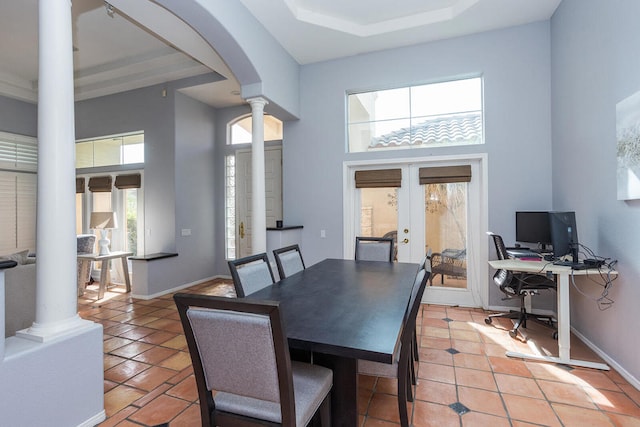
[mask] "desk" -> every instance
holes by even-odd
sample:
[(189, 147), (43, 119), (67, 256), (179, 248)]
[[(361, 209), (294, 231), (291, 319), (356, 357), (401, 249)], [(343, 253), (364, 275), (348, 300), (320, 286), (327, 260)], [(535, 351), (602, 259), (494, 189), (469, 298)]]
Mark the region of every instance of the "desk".
[(246, 297), (252, 299), (279, 301), (290, 348), (313, 351), (314, 363), (331, 368), (334, 373), (331, 403), (332, 411), (332, 426), (358, 426), (357, 396), (357, 359), (363, 359), (387, 363), (392, 363), (394, 353), (399, 345), (405, 314), (418, 268), (417, 264), (327, 259)]
[(98, 300), (104, 298), (104, 293), (107, 288), (107, 274), (109, 270), (111, 260), (119, 258), (122, 260), (122, 265), (125, 278), (126, 288), (126, 292), (131, 292), (131, 285), (130, 281), (127, 261), (127, 257), (133, 255), (133, 252), (113, 251), (111, 253), (106, 255), (90, 254), (77, 254), (77, 260), (94, 261), (99, 261), (103, 262), (101, 269), (101, 272), (99, 285)]
[[(544, 273), (549, 272), (557, 276), (557, 314), (558, 336), (558, 357), (510, 352), (506, 352), (507, 356), (578, 366), (605, 370), (609, 370), (609, 366), (602, 363), (571, 359), (570, 354), (570, 287), (569, 278), (572, 274), (576, 276), (589, 274), (596, 275), (600, 274), (598, 269), (578, 270), (572, 270), (571, 267), (554, 265), (550, 262), (538, 261), (525, 261), (513, 259), (499, 260), (489, 261), (490, 266), (497, 270), (500, 269), (531, 273)], [(618, 274), (615, 270), (609, 274)]]

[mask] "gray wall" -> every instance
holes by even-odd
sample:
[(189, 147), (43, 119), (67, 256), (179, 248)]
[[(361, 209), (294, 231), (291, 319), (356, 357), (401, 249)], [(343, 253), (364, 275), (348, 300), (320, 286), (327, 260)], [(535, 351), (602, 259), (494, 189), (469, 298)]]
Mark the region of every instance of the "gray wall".
[[(283, 157), (284, 218), (286, 223), (304, 225), (303, 240), (306, 263), (311, 264), (326, 257), (343, 257), (342, 168), (344, 161), (393, 157), (426, 156), (486, 152), (488, 156), (488, 173), (489, 229), (504, 236), (507, 243), (515, 240), (515, 210), (545, 210), (551, 208), (551, 191), (550, 39), (549, 22), (543, 22), (525, 26), (439, 42), (386, 51), (304, 66), (301, 70), (301, 120), (285, 124)], [(423, 149), (351, 154), (345, 153), (345, 93), (352, 90), (385, 88), (425, 83), (479, 74), (484, 76), (485, 133), (486, 145), (478, 146)], [(490, 304), (503, 305), (501, 292), (492, 285), (490, 291)], [(320, 229), (326, 229), (326, 238), (320, 238)]]
[(36, 137), (37, 133), (37, 106), (32, 104), (2, 96), (0, 96), (0, 131)]
[(553, 175), (553, 206), (559, 210), (575, 210), (580, 241), (599, 255), (619, 260), (617, 269), (620, 273), (609, 294), (615, 303), (611, 309), (604, 311), (599, 310), (593, 298), (600, 294), (601, 289), (585, 280), (578, 281), (578, 286), (591, 297), (586, 297), (572, 289), (571, 299), (572, 325), (588, 339), (603, 350), (635, 378), (640, 378), (640, 342), (635, 338), (639, 322), (637, 314), (640, 300), (640, 264), (637, 257), (640, 252), (640, 201), (616, 201), (616, 104), (640, 90), (640, 57), (637, 53), (640, 34), (637, 18), (640, 14), (640, 2), (633, 0), (618, 0), (614, 6), (599, 0), (563, 0), (551, 22), (552, 47)]

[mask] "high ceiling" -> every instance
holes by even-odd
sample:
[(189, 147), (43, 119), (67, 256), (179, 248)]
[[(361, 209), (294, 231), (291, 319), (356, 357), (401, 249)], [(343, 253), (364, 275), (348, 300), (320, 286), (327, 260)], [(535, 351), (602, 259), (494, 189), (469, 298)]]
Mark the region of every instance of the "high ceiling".
[[(405, 0), (393, 2), (386, 0), (227, 0), (241, 2), (290, 54), (301, 65), (375, 51), (455, 37), (549, 19), (562, 0)], [(242, 103), (237, 82), (224, 63), (193, 31), (163, 9), (148, 0), (73, 0), (73, 34), (76, 99), (82, 100), (215, 71), (228, 79), (185, 91), (189, 95), (218, 108)], [(33, 102), (37, 101), (37, 38), (38, 0), (0, 0), (0, 95)]]

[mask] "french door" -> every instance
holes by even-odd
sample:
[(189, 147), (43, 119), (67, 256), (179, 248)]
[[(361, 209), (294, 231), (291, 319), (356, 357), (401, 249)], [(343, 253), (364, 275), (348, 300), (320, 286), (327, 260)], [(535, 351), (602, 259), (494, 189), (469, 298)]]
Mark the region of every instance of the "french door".
[(383, 237), (391, 237), (395, 239), (396, 260), (400, 262), (420, 262), (429, 251), (432, 255), (433, 265), (433, 279), (424, 294), (423, 302), (449, 305), (482, 306), (481, 294), (486, 293), (486, 280), (477, 280), (486, 276), (486, 244), (480, 231), (486, 229), (483, 197), (483, 156), (473, 158), (410, 159), (400, 162), (368, 164), (360, 162), (346, 164), (345, 201), (345, 257), (353, 257), (353, 242), (356, 235)]

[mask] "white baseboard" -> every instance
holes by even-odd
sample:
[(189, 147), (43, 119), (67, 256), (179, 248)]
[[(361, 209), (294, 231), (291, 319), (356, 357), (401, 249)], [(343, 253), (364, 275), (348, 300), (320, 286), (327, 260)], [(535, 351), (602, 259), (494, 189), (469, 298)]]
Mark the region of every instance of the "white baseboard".
[(631, 374), (613, 359), (582, 334), (573, 327), (571, 327), (572, 332), (584, 343), (599, 356), (609, 365), (614, 369), (625, 379), (634, 387), (638, 390), (640, 390), (640, 381)]
[(92, 427), (97, 425), (104, 421), (106, 418), (106, 414), (105, 410), (102, 410), (101, 412), (92, 417), (78, 425), (78, 427)]
[(197, 285), (216, 279), (226, 279), (231, 280), (231, 276), (222, 275), (210, 276), (212, 277), (202, 279), (189, 283), (183, 284), (167, 290), (157, 293), (149, 295), (138, 295), (132, 294), (131, 296), (136, 299), (147, 300), (160, 297), (168, 294), (176, 292), (189, 287)]

